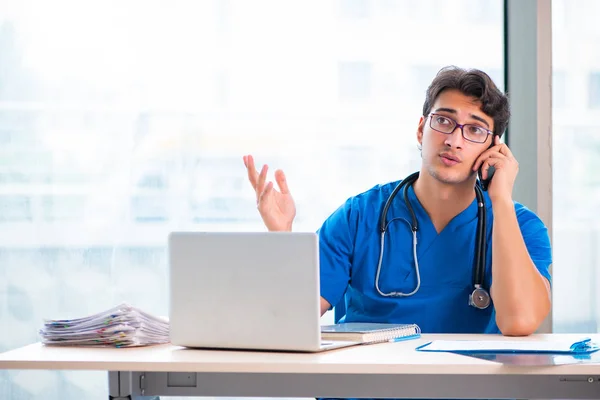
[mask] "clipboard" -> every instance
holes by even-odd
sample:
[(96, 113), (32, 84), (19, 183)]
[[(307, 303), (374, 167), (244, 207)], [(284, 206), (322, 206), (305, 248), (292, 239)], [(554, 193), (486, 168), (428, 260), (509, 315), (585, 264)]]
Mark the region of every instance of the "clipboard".
[(416, 348), (417, 351), (430, 352), (446, 352), (470, 354), (483, 353), (502, 353), (543, 354), (582, 354), (591, 353), (600, 350), (600, 346), (589, 338), (585, 338), (574, 342), (546, 340), (482, 340), (478, 341), (474, 340), (435, 340), (424, 344)]

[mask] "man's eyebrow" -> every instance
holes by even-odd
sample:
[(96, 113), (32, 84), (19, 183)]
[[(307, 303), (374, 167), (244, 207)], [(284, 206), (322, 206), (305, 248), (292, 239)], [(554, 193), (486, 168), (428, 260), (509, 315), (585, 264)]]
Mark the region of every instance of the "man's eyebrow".
[[(441, 107), (437, 109), (436, 108), (435, 112), (444, 111), (442, 112), (447, 112), (453, 114), (457, 114), (457, 112), (455, 109), (449, 108)], [(487, 121), (481, 117), (474, 114), (470, 114), (469, 116), (474, 119), (481, 122), (487, 126), (489, 129), (489, 125)]]
[(434, 111), (436, 112), (442, 111), (454, 114), (457, 114), (457, 111), (454, 109), (442, 107), (437, 109)]
[(487, 121), (481, 117), (478, 116), (473, 114), (470, 114), (470, 117), (483, 123), (489, 128), (489, 125)]

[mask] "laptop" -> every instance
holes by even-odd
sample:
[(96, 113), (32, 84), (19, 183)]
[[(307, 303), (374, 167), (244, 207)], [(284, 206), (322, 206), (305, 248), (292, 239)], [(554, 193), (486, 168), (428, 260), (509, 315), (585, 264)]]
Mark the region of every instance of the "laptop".
[(174, 232), (169, 235), (168, 242), (170, 302), (169, 310), (171, 343), (179, 346), (199, 348), (262, 350), (280, 351), (315, 352), (356, 345), (356, 342), (321, 340), (320, 324), (319, 263), (318, 237), (316, 233), (284, 232)]

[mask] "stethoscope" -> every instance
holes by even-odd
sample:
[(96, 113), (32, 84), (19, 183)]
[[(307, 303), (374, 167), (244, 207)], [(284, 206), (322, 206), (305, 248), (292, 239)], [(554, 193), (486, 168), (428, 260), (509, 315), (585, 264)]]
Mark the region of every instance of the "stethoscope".
[[(388, 297), (406, 297), (414, 295), (420, 289), (420, 275), (417, 254), (417, 234), (418, 226), (415, 214), (408, 198), (407, 193), (408, 188), (415, 182), (419, 175), (419, 172), (415, 172), (400, 182), (395, 188), (387, 200), (382, 210), (379, 227), (381, 238), (380, 252), (376, 275), (375, 284), (376, 290), (381, 296)], [(394, 291), (387, 293), (382, 292), (379, 286), (379, 281), (385, 245), (385, 233), (390, 223), (397, 219), (401, 220), (409, 224), (413, 237), (412, 242), (412, 246), (417, 282), (415, 289), (411, 293), (406, 293)], [(485, 309), (490, 305), (491, 299), (487, 290), (483, 287), (486, 258), (486, 214), (484, 198), (482, 191), (478, 183), (475, 186), (478, 210), (478, 220), (476, 236), (475, 263), (474, 267), (473, 280), (474, 291), (469, 295), (469, 305), (479, 309)], [(386, 219), (388, 210), (393, 200), (397, 194), (402, 188), (404, 201), (411, 215), (412, 220), (412, 224), (404, 218), (394, 218), (388, 222)]]

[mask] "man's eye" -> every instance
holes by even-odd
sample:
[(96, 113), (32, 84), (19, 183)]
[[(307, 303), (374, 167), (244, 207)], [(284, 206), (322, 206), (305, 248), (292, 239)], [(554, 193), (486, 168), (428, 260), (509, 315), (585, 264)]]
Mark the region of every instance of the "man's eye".
[(443, 125), (447, 125), (451, 124), (450, 120), (447, 118), (438, 116), (436, 120), (438, 124)]
[(481, 135), (486, 134), (486, 132), (483, 128), (476, 126), (469, 126), (469, 132), (474, 135)]

